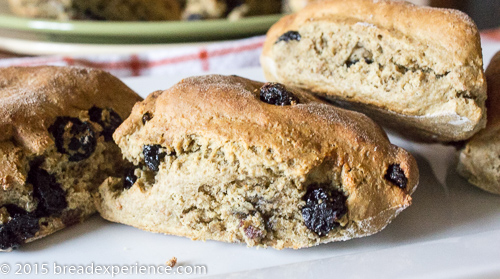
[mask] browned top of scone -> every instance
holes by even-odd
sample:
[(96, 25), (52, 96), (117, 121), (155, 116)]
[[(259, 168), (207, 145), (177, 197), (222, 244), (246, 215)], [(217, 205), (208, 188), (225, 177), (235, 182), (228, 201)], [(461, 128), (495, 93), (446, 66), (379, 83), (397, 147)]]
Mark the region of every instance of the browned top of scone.
[(83, 110), (87, 110), (94, 106), (111, 108), (115, 111), (124, 119), (129, 115), (131, 106), (142, 99), (139, 96), (119, 80), (107, 72), (84, 68), (44, 66), (40, 67), (13, 67), (0, 69), (0, 131), (0, 141), (11, 141), (29, 151), (36, 154), (41, 153), (49, 145), (54, 143), (49, 133), (48, 129), (58, 116), (66, 116), (77, 117)]
[[(400, 164), (408, 180), (408, 186), (404, 191), (396, 187), (373, 187), (365, 192), (359, 191), (359, 196), (365, 196), (366, 202), (371, 202), (369, 195), (373, 195), (373, 202), (383, 195), (383, 200), (392, 199), (393, 206), (409, 205), (411, 195), (418, 182), (418, 171), (415, 161), (408, 152), (391, 144), (383, 130), (369, 118), (362, 114), (338, 108), (323, 102), (304, 91), (292, 88), (286, 88), (299, 100), (288, 105), (275, 105), (260, 100), (260, 90), (265, 84), (235, 76), (211, 75), (187, 78), (167, 90), (154, 92), (142, 102), (136, 104), (130, 116), (116, 131), (113, 136), (127, 158), (137, 161), (138, 154), (127, 154), (126, 147), (130, 150), (129, 137), (135, 133), (134, 141), (136, 145), (158, 144), (171, 147), (180, 138), (191, 135), (199, 135), (220, 142), (237, 142), (249, 147), (255, 146), (273, 150), (274, 161), (283, 162), (294, 162), (294, 175), (300, 176), (330, 157), (339, 165), (357, 168), (359, 163), (367, 165), (373, 172), (364, 174), (367, 181), (374, 181), (378, 186), (387, 182), (381, 182), (390, 164)], [(147, 127), (143, 128), (143, 115), (148, 115)], [(353, 182), (352, 188), (358, 182)]]
[[(58, 67), (45, 66), (43, 67), (14, 67), (0, 69), (0, 132), (0, 162), (0, 185), (4, 191), (25, 185), (28, 160), (43, 154), (46, 149), (55, 144), (53, 138), (49, 132), (49, 128), (59, 116), (79, 117), (81, 113), (85, 113), (94, 106), (101, 108), (110, 108), (120, 115), (122, 119), (128, 117), (131, 107), (142, 98), (115, 77), (106, 72), (82, 68)], [(7, 195), (0, 198), (8, 199)]]
[(500, 125), (500, 52), (498, 52), (492, 59), (485, 73), (486, 75), (488, 87), (488, 98), (486, 102), (488, 118), (487, 128), (490, 127), (495, 126), (495, 127)]
[(418, 6), (404, 1), (374, 0), (327, 0), (313, 2), (297, 13), (284, 17), (270, 28), (267, 34), (267, 39), (264, 46), (263, 55), (269, 55), (273, 45), (282, 34), (290, 30), (297, 30), (301, 25), (316, 21), (352, 21), (371, 24), (409, 38), (419, 44), (436, 47), (443, 50), (442, 60), (454, 66), (472, 65), (476, 67), (482, 67), (482, 57), (479, 32), (474, 22), (466, 14), (456, 10)]

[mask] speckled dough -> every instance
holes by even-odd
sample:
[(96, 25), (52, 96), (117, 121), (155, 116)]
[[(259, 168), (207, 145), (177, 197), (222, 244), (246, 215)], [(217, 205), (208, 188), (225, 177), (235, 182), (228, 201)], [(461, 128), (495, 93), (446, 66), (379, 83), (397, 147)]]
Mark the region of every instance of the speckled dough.
[[(266, 103), (260, 93), (262, 83), (235, 76), (211, 75), (184, 79), (168, 90), (154, 92), (143, 102), (136, 104), (129, 118), (112, 135), (126, 158), (136, 166), (134, 183), (125, 185), (121, 178), (110, 178), (101, 185), (95, 199), (98, 210), (105, 219), (154, 232), (184, 236), (197, 240), (213, 240), (245, 243), (249, 246), (269, 246), (277, 249), (310, 247), (318, 244), (370, 235), (381, 230), (399, 213), (411, 204), (411, 196), (418, 183), (418, 171), (416, 162), (408, 152), (391, 144), (383, 130), (366, 116), (329, 105), (301, 90), (289, 88), (283, 106)], [(308, 229), (304, 222), (303, 211), (306, 204), (304, 197), (307, 191), (318, 186), (323, 190), (339, 193), (347, 198), (345, 204), (347, 212), (327, 234), (320, 235)], [(399, 187), (387, 178), (390, 168), (398, 165), (400, 178), (405, 181), (405, 187)]]
[(10, 8), (14, 14), (26, 17), (57, 19), (61, 20), (76, 19), (89, 19), (125, 21), (148, 21), (171, 20), (179, 20), (181, 14), (179, 0), (9, 0)]
[[(415, 140), (449, 142), (468, 139), (485, 126), (486, 120), (485, 100), (486, 90), (479, 34), (475, 25), (469, 17), (459, 11), (417, 6), (406, 2), (361, 0), (330, 0), (311, 3), (298, 13), (284, 17), (269, 30), (261, 58), (261, 62), (266, 78), (270, 81), (275, 81), (309, 90), (337, 104), (366, 113), (378, 122)], [(277, 40), (288, 31), (296, 31), (301, 35), (299, 40)]]
[[(121, 120), (127, 118), (134, 104), (142, 99), (116, 78), (105, 72), (80, 68), (55, 67), (0, 68), (0, 172), (0, 250), (10, 250), (24, 243), (43, 237), (67, 226), (79, 222), (96, 211), (90, 193), (110, 175), (114, 175), (125, 163), (121, 158), (121, 152), (110, 136)], [(72, 122), (62, 127), (66, 133), (78, 133), (73, 137), (62, 136), (66, 143), (56, 139), (57, 123), (70, 117)], [(114, 126), (109, 126), (108, 119), (114, 119)], [(75, 145), (83, 148), (74, 153)], [(62, 147), (56, 143), (62, 142)]]
[(492, 60), (486, 71), (486, 75), (488, 86), (488, 99), (486, 104), (488, 111), (488, 122), (486, 128), (470, 139), (460, 153), (458, 171), (461, 175), (468, 179), (470, 183), (491, 193), (500, 194), (500, 52), (498, 52)]

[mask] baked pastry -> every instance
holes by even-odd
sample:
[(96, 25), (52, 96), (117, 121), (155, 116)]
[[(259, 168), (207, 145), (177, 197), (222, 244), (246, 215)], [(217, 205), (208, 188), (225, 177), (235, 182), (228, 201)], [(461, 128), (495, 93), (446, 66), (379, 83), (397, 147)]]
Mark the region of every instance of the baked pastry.
[(281, 0), (202, 0), (186, 0), (182, 18), (189, 21), (206, 19), (227, 18), (230, 20), (237, 20), (249, 16), (273, 14), (279, 13), (281, 9)]
[(486, 116), (485, 104), (486, 90), (479, 33), (473, 21), (466, 15), (458, 11), (417, 6), (406, 2), (362, 0), (330, 0), (311, 3), (298, 13), (284, 17), (269, 29), (261, 58), (261, 62), (266, 79), (312, 91), (336, 104), (366, 113), (380, 123), (406, 136), (417, 140), (446, 142), (461, 141), (469, 138), (485, 126)]
[(498, 52), (492, 60), (486, 71), (486, 75), (488, 86), (488, 99), (486, 103), (488, 114), (488, 122), (486, 128), (470, 139), (460, 152), (458, 168), (458, 172), (472, 184), (491, 193), (500, 194), (500, 52)]
[(26, 17), (64, 20), (73, 19), (91, 19), (121, 21), (152, 21), (175, 20), (180, 19), (181, 12), (179, 1), (175, 0), (48, 0), (9, 0), (9, 4), (12, 12), (17, 15)]
[(80, 222), (96, 211), (89, 192), (94, 190), (109, 176), (121, 171), (125, 166), (120, 150), (112, 140), (113, 131), (129, 114), (134, 104), (142, 99), (116, 78), (105, 72), (80, 68), (50, 67), (20, 67), (0, 69), (0, 170), (0, 250), (10, 250), (24, 243), (43, 237), (72, 224)]
[(408, 152), (391, 144), (382, 129), (364, 115), (331, 106), (303, 91), (285, 87), (276, 83), (262, 83), (235, 76), (212, 75), (185, 79), (168, 90), (154, 92), (142, 102), (135, 105), (130, 117), (112, 135), (125, 156), (135, 167), (127, 171), (123, 177), (110, 177), (100, 187), (95, 199), (98, 210), (104, 219), (137, 227), (149, 231), (189, 237), (198, 240), (209, 239), (228, 242), (243, 242), (250, 246), (270, 246), (278, 249), (307, 247), (323, 243), (370, 235), (383, 229), (394, 217), (411, 203), (411, 195), (418, 183), (418, 171), (416, 162)]

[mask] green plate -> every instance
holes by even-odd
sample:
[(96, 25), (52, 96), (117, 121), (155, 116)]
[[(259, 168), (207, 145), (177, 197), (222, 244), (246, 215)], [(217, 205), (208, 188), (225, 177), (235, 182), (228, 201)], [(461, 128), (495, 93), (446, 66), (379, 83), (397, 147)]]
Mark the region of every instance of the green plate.
[(5, 12), (0, 14), (0, 29), (19, 31), (26, 33), (33, 33), (44, 36), (47, 41), (62, 42), (112, 44), (135, 44), (191, 42), (241, 38), (265, 33), (271, 26), (284, 15), (272, 15), (248, 17), (235, 21), (231, 21), (224, 19), (197, 21), (136, 22), (116, 22), (94, 21), (61, 21), (32, 19), (13, 16)]

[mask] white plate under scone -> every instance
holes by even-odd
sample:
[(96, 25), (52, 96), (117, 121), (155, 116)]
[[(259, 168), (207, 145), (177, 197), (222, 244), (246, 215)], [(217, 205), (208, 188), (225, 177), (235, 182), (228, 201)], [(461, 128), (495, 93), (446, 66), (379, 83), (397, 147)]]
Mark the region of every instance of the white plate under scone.
[[(179, 237), (154, 234), (123, 225), (106, 222), (97, 216), (87, 222), (59, 232), (51, 236), (26, 245), (14, 252), (0, 255), (0, 264), (7, 263), (11, 266), (11, 277), (18, 278), (14, 274), (15, 263), (48, 263), (51, 272), (54, 264), (63, 265), (110, 265), (131, 265), (138, 264), (161, 265), (174, 256), (178, 259), (178, 265), (205, 265), (208, 272), (205, 276), (217, 278), (389, 278), (500, 278), (500, 197), (486, 193), (470, 185), (455, 172), (455, 151), (453, 147), (417, 144), (391, 136), (392, 141), (413, 153), (420, 167), (421, 182), (414, 196), (413, 205), (403, 212), (383, 231), (370, 237), (337, 243), (332, 243), (302, 250), (283, 250), (247, 248), (244, 244), (229, 244), (212, 241), (202, 242)], [(144, 96), (154, 90), (168, 88), (182, 78), (181, 76), (167, 76), (165, 77), (137, 78), (124, 79), (127, 84)], [(253, 68), (224, 74), (235, 74), (263, 81), (261, 69)], [(133, 278), (165, 278), (165, 275), (147, 276), (134, 275)], [(81, 278), (112, 278), (107, 276), (88, 275)], [(167, 278), (184, 278), (172, 275)]]

